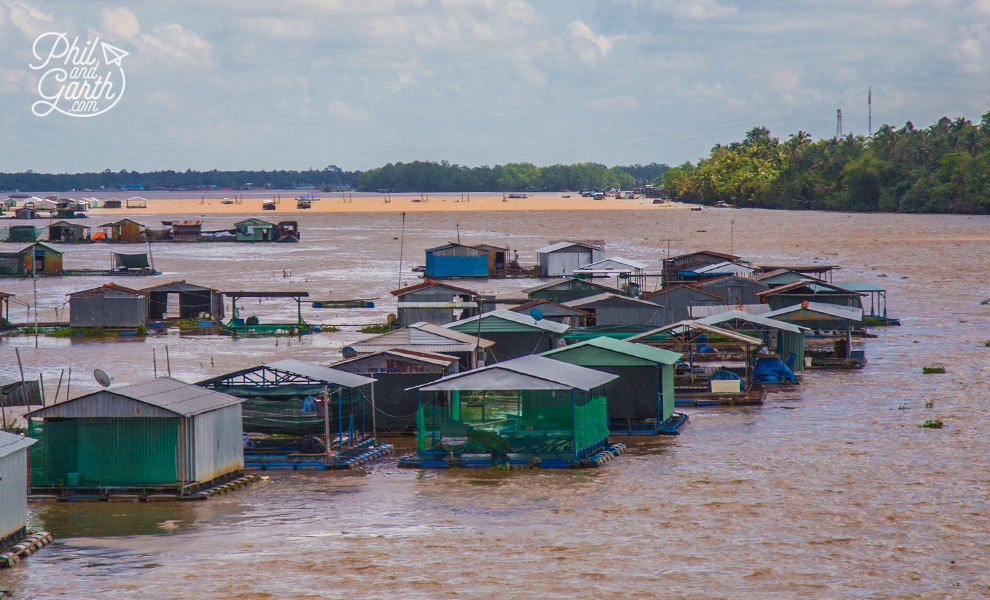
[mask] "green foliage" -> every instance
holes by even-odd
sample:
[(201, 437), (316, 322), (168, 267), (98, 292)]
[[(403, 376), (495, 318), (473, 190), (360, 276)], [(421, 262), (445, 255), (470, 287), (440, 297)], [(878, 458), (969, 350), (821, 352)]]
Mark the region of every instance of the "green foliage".
[(118, 337), (118, 332), (102, 328), (72, 327), (67, 328), (56, 329), (46, 332), (45, 335), (49, 337), (62, 338), (74, 337), (101, 338)]
[(694, 165), (687, 163), (665, 171), (662, 182), (666, 194), (685, 201), (712, 204), (722, 201), (741, 206), (773, 208), (895, 212), (990, 213), (990, 115), (989, 111), (978, 125), (961, 118), (954, 120), (943, 118), (926, 129), (917, 129), (909, 122), (900, 130), (884, 125), (870, 138), (859, 136), (812, 141), (808, 134), (800, 131), (783, 142), (771, 136), (765, 127), (756, 127), (747, 133), (743, 141), (713, 148), (711, 154)]
[(114, 172), (107, 169), (102, 172), (67, 174), (45, 174), (28, 171), (20, 173), (0, 173), (0, 190), (31, 190), (68, 191), (88, 189), (120, 190), (125, 186), (141, 185), (143, 190), (166, 189), (186, 189), (207, 190), (225, 188), (242, 189), (250, 185), (251, 189), (267, 187), (278, 189), (290, 189), (303, 186), (311, 186), (331, 188), (356, 186), (360, 171), (347, 172), (334, 165), (330, 165), (321, 170), (291, 171), (183, 171), (171, 171), (142, 172), (124, 170)]
[(394, 325), (389, 323), (383, 324), (377, 324), (364, 327), (359, 330), (359, 332), (364, 333), (369, 333), (376, 334), (387, 333), (395, 329)]
[(630, 189), (636, 185), (636, 177), (625, 169), (631, 169), (645, 179), (650, 175), (663, 173), (667, 166), (653, 164), (645, 166), (621, 167), (608, 168), (603, 165), (592, 163), (538, 167), (530, 163), (511, 163), (493, 166), (467, 167), (446, 162), (415, 161), (408, 163), (391, 163), (361, 173), (357, 189), (364, 191), (387, 189), (398, 192), (489, 191), (506, 191), (577, 190), (600, 188)]
[(944, 367), (940, 366), (927, 366), (922, 369), (923, 374), (943, 374), (946, 372)]
[(923, 428), (940, 429), (944, 426), (942, 420), (938, 419), (929, 419), (919, 426)]

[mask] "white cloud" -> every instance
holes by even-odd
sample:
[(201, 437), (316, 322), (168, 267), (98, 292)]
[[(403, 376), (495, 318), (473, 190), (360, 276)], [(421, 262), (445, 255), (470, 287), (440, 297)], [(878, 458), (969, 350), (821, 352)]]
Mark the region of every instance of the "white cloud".
[(20, 0), (9, 0), (5, 3), (8, 8), (10, 21), (14, 26), (26, 36), (33, 38), (50, 29), (51, 25), (55, 20), (53, 14), (44, 12)]
[(305, 18), (261, 17), (248, 17), (237, 20), (237, 24), (249, 34), (258, 35), (279, 39), (293, 39), (314, 37), (317, 33), (317, 28), (313, 21)]
[(122, 38), (132, 38), (140, 32), (140, 25), (136, 14), (124, 5), (112, 8), (104, 8), (101, 12), (101, 20), (104, 32), (112, 36)]
[(594, 33), (588, 24), (577, 19), (568, 25), (568, 29), (572, 37), (582, 41), (578, 47), (578, 55), (581, 61), (592, 66), (599, 57), (605, 57), (613, 47), (616, 41), (628, 39), (628, 35), (620, 34), (611, 37)]
[(144, 33), (140, 35), (140, 40), (143, 44), (142, 50), (148, 50), (142, 53), (167, 62), (195, 66), (211, 66), (215, 62), (213, 47), (196, 33), (184, 29), (182, 25), (175, 23), (159, 23), (154, 26), (151, 34)]
[(375, 118), (369, 111), (338, 100), (330, 103), (328, 107), (329, 113), (335, 118), (348, 124), (353, 127), (366, 128), (375, 124)]
[(724, 4), (714, 0), (654, 0), (653, 4), (654, 8), (660, 11), (669, 13), (676, 18), (687, 20), (701, 20), (722, 19), (738, 15), (739, 11), (735, 6)]
[(11, 95), (26, 92), (32, 93), (36, 91), (37, 79), (33, 73), (22, 69), (11, 69), (0, 67), (0, 95)]

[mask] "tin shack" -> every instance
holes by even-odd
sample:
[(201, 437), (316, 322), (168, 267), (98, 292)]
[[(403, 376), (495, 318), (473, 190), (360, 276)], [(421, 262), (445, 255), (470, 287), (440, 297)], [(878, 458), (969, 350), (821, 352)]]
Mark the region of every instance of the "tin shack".
[(135, 328), (145, 324), (148, 317), (148, 297), (144, 292), (124, 287), (110, 282), (100, 287), (69, 293), (70, 327)]
[(573, 275), (575, 270), (600, 261), (605, 258), (604, 249), (600, 246), (580, 242), (560, 241), (536, 250), (538, 262), (543, 276), (548, 277), (569, 276)]
[(472, 290), (428, 280), (418, 284), (391, 291), (397, 300), (397, 322), (402, 325), (420, 322), (427, 322), (442, 325), (463, 318), (477, 314), (480, 302), (480, 296)]
[(544, 319), (537, 320), (530, 316), (503, 309), (499, 309), (476, 316), (449, 323), (445, 327), (467, 335), (479, 335), (495, 343), (488, 353), (497, 362), (552, 349), (561, 335), (569, 329), (568, 325)]
[(243, 467), (241, 402), (238, 398), (166, 377), (160, 377), (144, 383), (97, 391), (27, 413), (30, 434), (40, 440), (31, 450), (31, 489), (36, 493), (76, 494), (143, 489), (166, 490), (181, 496), (238, 477)]
[(223, 319), (224, 313), (223, 292), (203, 286), (188, 283), (183, 279), (139, 290), (147, 296), (149, 308), (148, 317), (153, 320), (163, 320), (167, 318), (190, 319), (196, 319), (205, 314), (212, 320), (219, 321)]
[(424, 277), (488, 277), (490, 273), (490, 252), (482, 248), (456, 243), (450, 243), (425, 250), (426, 262)]
[(26, 536), (27, 506), (27, 488), (28, 484), (27, 473), (28, 463), (27, 456), (28, 448), (37, 441), (31, 438), (0, 431), (0, 554), (22, 540)]
[(272, 242), (276, 241), (276, 230), (274, 224), (257, 218), (251, 218), (235, 223), (235, 240), (245, 242)]

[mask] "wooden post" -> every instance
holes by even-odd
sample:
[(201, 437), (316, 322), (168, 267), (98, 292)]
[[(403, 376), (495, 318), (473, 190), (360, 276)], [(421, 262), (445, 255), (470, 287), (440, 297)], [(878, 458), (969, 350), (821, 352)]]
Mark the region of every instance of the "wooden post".
[(71, 364), (68, 369), (68, 372), (66, 386), (67, 387), (66, 400), (68, 401), (70, 397), (71, 375), (72, 369)]
[(59, 394), (62, 382), (63, 377), (65, 373), (65, 369), (61, 369), (60, 375), (57, 386), (56, 392), (55, 392), (53, 404), (58, 402)]
[[(26, 393), (26, 387), (24, 375), (23, 367), (21, 359), (19, 352), (19, 348), (15, 348), (15, 352), (17, 359), (19, 369), (21, 386), (20, 390), (22, 403), (25, 405), (29, 404)], [(4, 417), (4, 426), (6, 426), (6, 422)]]
[(375, 443), (377, 446), (377, 439), (376, 416), (376, 406), (375, 397), (374, 380), (371, 384), (371, 402), (372, 422), (373, 436), (371, 436), (375, 439)]
[(329, 395), (327, 386), (324, 386), (322, 394), (322, 399), (324, 411), (324, 424), (325, 444), (326, 456), (328, 462), (331, 455), (330, 433), (329, 410)]
[(43, 373), (39, 373), (42, 407), (45, 407), (46, 405), (45, 389), (44, 382)]
[(167, 372), (169, 377), (171, 377), (170, 358), (169, 351), (167, 343), (165, 346), (166, 360)]

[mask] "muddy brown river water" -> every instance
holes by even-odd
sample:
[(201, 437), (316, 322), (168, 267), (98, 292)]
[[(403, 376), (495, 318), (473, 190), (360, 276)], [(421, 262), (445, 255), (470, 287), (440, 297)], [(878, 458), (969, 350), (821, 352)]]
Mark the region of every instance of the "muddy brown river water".
[[(0, 572), (0, 589), (11, 590), (14, 598), (756, 598), (990, 598), (990, 364), (990, 305), (979, 304), (990, 292), (990, 218), (983, 216), (870, 215), (707, 209), (699, 213), (685, 210), (427, 213), (409, 214), (406, 224), (403, 283), (417, 280), (408, 266), (423, 263), (423, 249), (454, 239), (457, 222), (463, 240), (508, 244), (528, 263), (548, 240), (568, 237), (606, 239), (608, 255), (647, 261), (654, 268), (670, 243), (672, 253), (705, 248), (740, 254), (757, 262), (821, 262), (842, 264), (835, 281), (882, 282), (889, 288), (889, 310), (904, 326), (881, 329), (865, 344), (870, 365), (857, 372), (809, 372), (800, 387), (770, 394), (762, 407), (690, 409), (690, 422), (678, 438), (632, 439), (630, 452), (599, 470), (502, 472), (484, 471), (420, 472), (397, 469), (394, 459), (355, 473), (270, 472), (261, 483), (200, 503), (100, 504), (31, 504), (31, 524), (54, 532), (57, 542), (10, 570)], [(140, 287), (177, 279), (228, 289), (305, 289), (315, 296), (378, 297), (378, 309), (361, 311), (303, 309), (307, 321), (344, 324), (380, 322), (395, 306), (388, 291), (398, 285), (399, 218), (397, 214), (303, 214), (301, 244), (155, 244), (152, 254), (162, 277), (116, 281)], [(73, 366), (72, 395), (97, 387), (89, 373), (103, 367), (118, 384), (146, 379), (152, 372), (152, 349), (169, 347), (173, 376), (189, 381), (275, 358), (292, 357), (326, 363), (338, 359), (340, 347), (361, 337), (346, 326), (341, 332), (294, 338), (238, 339), (169, 335), (134, 341), (75, 341), (20, 337), (0, 341), (0, 379), (16, 378), (15, 346), (30, 377), (43, 372), (50, 396), (62, 369)], [(39, 280), (39, 304), (47, 321), (69, 291), (106, 283), (106, 278), (67, 277)], [(67, 248), (66, 267), (106, 266), (110, 249), (95, 245)], [(270, 319), (291, 319), (296, 306), (267, 301), (244, 312)], [(509, 291), (531, 286), (534, 281), (464, 282), (482, 291)], [(0, 288), (30, 302), (30, 280), (5, 280)], [(184, 216), (205, 219), (207, 228), (229, 226), (232, 216)], [(945, 365), (945, 375), (922, 375), (923, 365)], [(945, 421), (941, 431), (918, 427), (930, 417)], [(13, 320), (24, 320), (27, 310), (14, 304)]]

